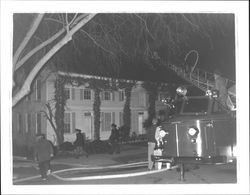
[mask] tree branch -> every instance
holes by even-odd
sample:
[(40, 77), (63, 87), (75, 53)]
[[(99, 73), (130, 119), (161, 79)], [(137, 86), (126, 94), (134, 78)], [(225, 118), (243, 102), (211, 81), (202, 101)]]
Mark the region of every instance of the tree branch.
[(86, 37), (89, 37), (94, 43), (95, 44), (102, 49), (108, 53), (113, 54), (111, 55), (116, 55), (114, 53), (108, 50), (98, 43), (97, 42), (91, 35), (82, 29), (79, 31), (83, 33), (86, 35), (88, 36)]
[(193, 23), (183, 14), (180, 15), (191, 25), (198, 29), (200, 29), (200, 27), (196, 24)]
[(28, 53), (20, 60), (17, 63), (15, 69), (16, 70), (22, 66), (28, 59), (41, 49), (45, 47), (51, 43), (55, 40), (65, 32), (65, 29), (63, 28), (47, 40), (42, 43), (33, 49)]
[(44, 15), (45, 14), (38, 14), (36, 18), (34, 20), (32, 25), (30, 29), (27, 33), (25, 37), (19, 46), (14, 55), (13, 60), (13, 70), (14, 72), (15, 68), (17, 62), (19, 58), (21, 53), (33, 35), (37, 29)]
[(72, 36), (82, 27), (92, 19), (96, 14), (90, 14), (87, 16), (82, 20), (66, 34), (64, 38), (63, 38), (48, 51), (38, 62), (34, 67), (27, 77), (22, 86), (20, 90), (15, 94), (13, 98), (12, 105), (13, 107), (26, 95), (30, 92), (30, 87), (32, 82), (38, 73), (48, 60), (59, 50), (66, 44), (71, 40), (72, 40)]
[(145, 26), (145, 28), (146, 30), (153, 40), (155, 40), (155, 38), (149, 30), (147, 24), (147, 23), (142, 17), (137, 14), (133, 14), (136, 16), (141, 20), (142, 20)]

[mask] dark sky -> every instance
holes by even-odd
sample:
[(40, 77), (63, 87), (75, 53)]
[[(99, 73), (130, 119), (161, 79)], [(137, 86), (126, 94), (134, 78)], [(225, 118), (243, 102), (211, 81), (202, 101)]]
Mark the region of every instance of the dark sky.
[[(218, 19), (226, 22), (222, 24), (225, 28), (220, 26), (211, 24), (211, 32), (209, 37), (200, 37), (195, 32), (191, 35), (187, 46), (183, 46), (183, 52), (174, 58), (181, 64), (182, 64), (186, 53), (192, 49), (199, 51), (199, 60), (197, 66), (199, 68), (212, 72), (216, 69), (220, 70), (224, 76), (235, 81), (235, 39), (234, 18), (234, 14), (217, 14)], [(79, 72), (95, 74), (104, 74), (106, 70), (110, 75), (104, 75), (107, 76), (112, 76), (112, 68), (103, 54), (97, 50), (95, 46), (91, 48), (86, 48), (86, 39), (80, 40), (76, 39), (75, 43), (69, 43), (60, 50), (53, 59), (60, 64), (70, 65), (70, 70), (75, 69), (75, 71)], [(146, 67), (144, 62), (139, 58), (132, 61), (122, 58), (119, 76), (135, 79), (138, 74), (138, 80), (145, 79), (151, 75), (153, 79), (161, 79), (165, 77), (172, 77), (172, 72), (167, 73), (161, 68), (154, 67), (154, 69)], [(13, 50), (15, 50), (29, 27), (33, 14), (14, 14), (14, 33)], [(164, 57), (167, 52), (168, 43), (163, 41), (164, 43), (157, 49), (160, 56)], [(190, 55), (187, 62), (192, 65), (195, 60), (195, 55)], [(43, 26), (37, 31), (40, 33), (45, 34), (47, 27)], [(75, 45), (78, 41), (78, 47), (76, 50)], [(100, 63), (107, 64), (100, 67)], [(175, 77), (170, 80), (173, 80), (179, 79)], [(93, 44), (92, 42), (89, 42), (90, 46)]]

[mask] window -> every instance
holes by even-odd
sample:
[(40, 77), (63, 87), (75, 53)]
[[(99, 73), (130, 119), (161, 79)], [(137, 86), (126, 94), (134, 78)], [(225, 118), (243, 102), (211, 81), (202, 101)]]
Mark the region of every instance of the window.
[(104, 100), (111, 100), (111, 93), (107, 91), (105, 91), (104, 94)]
[(65, 113), (64, 116), (64, 133), (70, 133), (70, 113)]
[(124, 92), (125, 91), (121, 90), (119, 92), (119, 101), (124, 101)]
[(65, 92), (65, 96), (66, 100), (69, 99), (70, 99), (70, 89), (69, 88), (65, 88), (64, 90)]
[(37, 113), (36, 116), (36, 133), (41, 133), (41, 113)]
[(29, 114), (26, 114), (26, 132), (29, 133), (31, 132), (31, 114), (27, 113)]
[(41, 82), (42, 81), (38, 80), (36, 82), (36, 100), (41, 100)]
[(89, 89), (85, 89), (84, 92), (84, 100), (91, 100), (91, 90)]
[(104, 91), (103, 94), (103, 100), (107, 100), (107, 101), (111, 100), (111, 93), (108, 91)]

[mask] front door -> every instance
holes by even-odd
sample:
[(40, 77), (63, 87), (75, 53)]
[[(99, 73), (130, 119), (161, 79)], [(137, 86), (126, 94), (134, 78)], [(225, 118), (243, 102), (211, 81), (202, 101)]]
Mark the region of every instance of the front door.
[(92, 120), (91, 113), (84, 113), (83, 124), (83, 130), (86, 134), (86, 138), (87, 136), (90, 140), (91, 139), (93, 138), (92, 127)]
[(138, 115), (138, 133), (141, 134), (145, 134), (145, 130), (143, 126), (144, 118), (144, 113), (143, 112), (139, 112)]

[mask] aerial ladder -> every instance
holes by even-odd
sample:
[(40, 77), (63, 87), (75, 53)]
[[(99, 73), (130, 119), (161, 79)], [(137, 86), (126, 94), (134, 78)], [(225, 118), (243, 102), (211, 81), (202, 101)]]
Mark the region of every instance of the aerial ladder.
[[(197, 57), (195, 62), (194, 65), (187, 70), (186, 67), (183, 67), (172, 64), (168, 64), (164, 63), (161, 59), (161, 64), (165, 65), (165, 66), (173, 71), (180, 77), (186, 81), (190, 83), (206, 93), (208, 90), (212, 90), (215, 89), (215, 83), (214, 74), (204, 70), (196, 68), (199, 56), (198, 52), (195, 50), (191, 50), (186, 54), (185, 59), (185, 63), (190, 53), (195, 53)], [(236, 82), (229, 79), (221, 77), (221, 78), (226, 80), (227, 86), (227, 94), (226, 107), (225, 109), (232, 111), (236, 111), (236, 98), (235, 83)]]

